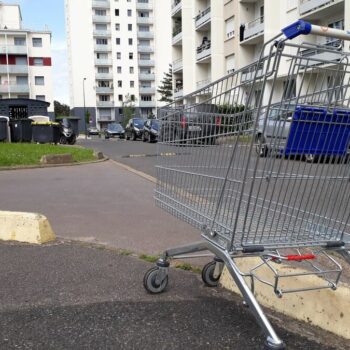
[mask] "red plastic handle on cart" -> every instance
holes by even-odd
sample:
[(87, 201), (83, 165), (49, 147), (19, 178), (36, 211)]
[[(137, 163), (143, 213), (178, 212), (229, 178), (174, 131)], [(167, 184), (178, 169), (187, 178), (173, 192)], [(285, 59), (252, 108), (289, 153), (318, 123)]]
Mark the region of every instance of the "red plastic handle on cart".
[[(316, 259), (316, 256), (312, 254), (308, 254), (310, 255), (289, 255), (281, 257), (283, 259), (285, 259), (289, 261), (296, 261), (311, 260)], [(278, 258), (276, 257), (272, 257), (272, 260), (278, 260)]]

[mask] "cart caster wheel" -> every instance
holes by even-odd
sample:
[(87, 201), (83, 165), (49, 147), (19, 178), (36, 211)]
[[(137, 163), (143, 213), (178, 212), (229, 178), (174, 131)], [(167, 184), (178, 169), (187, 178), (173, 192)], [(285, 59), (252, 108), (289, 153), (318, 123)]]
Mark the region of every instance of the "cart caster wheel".
[(217, 262), (213, 261), (205, 265), (202, 270), (202, 279), (206, 286), (211, 287), (217, 287), (221, 274), (217, 277), (215, 279), (214, 274), (216, 263)]
[(285, 344), (283, 342), (279, 344), (276, 344), (270, 343), (267, 339), (264, 345), (264, 350), (285, 350), (286, 348)]
[(154, 294), (158, 294), (163, 292), (166, 288), (168, 284), (168, 277), (166, 274), (165, 276), (161, 282), (157, 281), (157, 278), (160, 273), (161, 268), (157, 266), (156, 266), (147, 271), (144, 277), (143, 283), (145, 288), (149, 293)]

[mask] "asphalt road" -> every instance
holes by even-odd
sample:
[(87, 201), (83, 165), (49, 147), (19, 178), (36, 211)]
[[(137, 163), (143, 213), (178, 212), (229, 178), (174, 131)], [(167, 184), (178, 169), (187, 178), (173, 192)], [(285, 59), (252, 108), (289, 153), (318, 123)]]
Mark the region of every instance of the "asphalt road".
[[(0, 348), (5, 350), (10, 349), (66, 350), (75, 349), (168, 349), (217, 349), (248, 350), (261, 349), (265, 338), (247, 309), (242, 306), (240, 299), (220, 289), (207, 288), (203, 286), (199, 275), (178, 270), (171, 269), (169, 285), (166, 292), (160, 295), (149, 295), (142, 286), (143, 275), (151, 265), (132, 257), (119, 255), (114, 251), (94, 248), (85, 245), (57, 243), (41, 247), (25, 245), (0, 244), (0, 280), (2, 281), (0, 291)], [(291, 350), (301, 349), (306, 350), (346, 349), (345, 341), (304, 324), (299, 324), (277, 315), (270, 315), (277, 331)]]

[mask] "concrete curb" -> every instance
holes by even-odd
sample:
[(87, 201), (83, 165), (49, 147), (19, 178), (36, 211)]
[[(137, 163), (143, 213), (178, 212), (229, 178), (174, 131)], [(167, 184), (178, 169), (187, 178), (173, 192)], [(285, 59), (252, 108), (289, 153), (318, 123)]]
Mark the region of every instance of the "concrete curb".
[(36, 244), (41, 244), (55, 240), (56, 236), (52, 229), (48, 219), (43, 215), (35, 213), (14, 212), (6, 211), (0, 211), (0, 240), (9, 241), (15, 241)]
[[(298, 293), (284, 294), (282, 298), (277, 298), (274, 293), (272, 288), (256, 281), (255, 295), (260, 304), (290, 317), (307, 322), (347, 339), (350, 339), (350, 309), (350, 287), (345, 284), (340, 284), (335, 292), (328, 289)], [(320, 279), (314, 276), (290, 278), (284, 285), (289, 287), (296, 286), (315, 286), (320, 284)], [(237, 294), (241, 294), (225, 267), (220, 281), (223, 287)], [(243, 259), (237, 262), (241, 271), (248, 271), (262, 261), (255, 258), (250, 259)], [(280, 268), (286, 272), (305, 272), (304, 270), (292, 268), (292, 269), (284, 266)], [(266, 280), (271, 280), (271, 275), (267, 270), (262, 272), (258, 275)]]
[(92, 164), (104, 162), (110, 159), (107, 157), (102, 158), (104, 159), (100, 159), (91, 161), (74, 163), (57, 164), (53, 164), (43, 165), (45, 164), (36, 165), (20, 166), (0, 167), (0, 171), (22, 170), (34, 169), (53, 168), (58, 167), (75, 166)]

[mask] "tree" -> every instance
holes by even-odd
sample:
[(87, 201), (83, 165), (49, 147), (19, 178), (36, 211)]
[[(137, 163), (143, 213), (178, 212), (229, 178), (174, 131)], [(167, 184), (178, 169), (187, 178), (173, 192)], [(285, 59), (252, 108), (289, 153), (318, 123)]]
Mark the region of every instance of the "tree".
[(164, 73), (164, 77), (160, 85), (157, 90), (158, 93), (161, 94), (161, 99), (158, 101), (170, 103), (173, 102), (173, 80), (172, 69), (172, 65), (169, 64), (169, 71)]
[(135, 112), (135, 103), (137, 99), (132, 95), (128, 94), (126, 94), (122, 105), (123, 107), (123, 116), (124, 116), (122, 124), (125, 127), (129, 120), (134, 116)]
[(70, 116), (70, 107), (68, 105), (64, 104), (62, 104), (58, 101), (54, 101), (54, 109), (55, 117), (62, 116)]

